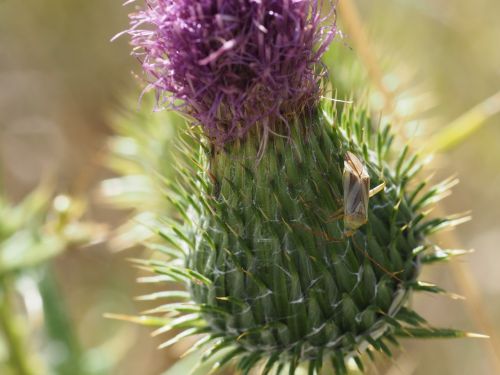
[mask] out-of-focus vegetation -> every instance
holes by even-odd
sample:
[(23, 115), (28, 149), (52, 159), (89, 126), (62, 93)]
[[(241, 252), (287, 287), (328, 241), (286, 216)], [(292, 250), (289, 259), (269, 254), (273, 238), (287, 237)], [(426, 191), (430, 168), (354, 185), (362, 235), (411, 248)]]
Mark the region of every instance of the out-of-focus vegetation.
[(53, 373), (62, 374), (96, 374), (87, 363), (89, 358), (80, 348), (64, 304), (60, 299), (58, 285), (52, 274), (51, 260), (60, 254), (71, 245), (100, 239), (103, 233), (103, 228), (97, 225), (79, 221), (84, 205), (63, 195), (54, 197), (47, 187), (42, 187), (33, 192), (24, 200), (15, 206), (6, 201), (4, 196), (0, 195), (0, 370), (2, 374), (32, 375)]
[[(171, 127), (169, 114), (151, 114), (151, 101), (144, 100), (137, 115), (138, 101), (122, 102), (124, 96), (139, 97), (141, 89), (128, 72), (140, 70), (133, 58), (129, 58), (126, 38), (110, 44), (109, 39), (127, 26), (126, 13), (133, 8), (122, 8), (119, 2), (107, 0), (72, 1), (63, 0), (27, 1), (2, 0), (0, 6), (0, 172), (5, 188), (5, 199), (18, 203), (47, 173), (57, 177), (58, 189), (86, 197), (89, 201), (87, 218), (120, 226), (135, 205), (153, 211), (166, 203), (153, 199), (151, 182), (138, 179), (108, 181), (107, 192), (115, 197), (115, 204), (130, 211), (114, 211), (104, 208), (95, 192), (99, 180), (116, 177), (103, 165), (108, 164), (117, 172), (133, 175), (167, 166), (171, 151), (160, 149), (170, 136), (170, 129), (164, 132), (160, 125)], [(404, 125), (400, 131), (415, 148), (424, 147), (430, 137), (475, 106), (500, 90), (500, 24), (497, 19), (500, 12), (500, 4), (497, 0), (457, 1), (431, 0), (363, 0), (357, 2), (370, 47), (382, 72), (382, 83), (395, 98), (393, 111)], [(95, 373), (125, 374), (158, 374), (184, 350), (174, 347), (167, 352), (155, 350), (162, 340), (150, 338), (147, 329), (124, 328), (122, 323), (102, 319), (105, 312), (132, 314), (148, 307), (143, 303), (132, 303), (132, 297), (152, 290), (134, 284), (136, 272), (124, 260), (138, 249), (112, 254), (107, 246), (96, 245), (63, 253), (49, 266), (30, 268), (28, 279), (16, 277), (9, 289), (34, 304), (38, 297), (25, 297), (34, 287), (41, 288), (47, 274), (60, 289), (50, 298), (63, 304), (68, 326), (74, 327), (74, 336), (67, 345), (78, 353), (90, 352)], [(476, 249), (475, 253), (459, 260), (469, 266), (485, 303), (480, 307), (493, 323), (496, 336), (500, 332), (500, 275), (496, 270), (500, 257), (496, 247), (499, 240), (500, 149), (496, 143), (500, 136), (499, 115), (486, 119), (486, 124), (453, 148), (433, 159), (430, 166), (441, 178), (455, 173), (461, 182), (444, 204), (447, 212), (472, 210), (474, 220), (456, 230), (457, 246)], [(382, 374), (495, 374), (490, 352), (483, 342), (469, 340), (413, 342), (394, 364), (388, 363)], [(374, 108), (383, 110), (386, 99), (370, 75), (369, 68), (358, 55), (354, 41), (340, 17), (339, 24), (346, 36), (334, 44), (326, 61), (332, 72), (332, 82), (343, 82), (356, 73), (356, 91), (371, 91), (370, 100)], [(479, 330), (464, 301), (422, 297), (415, 301), (423, 315), (437, 325)], [(37, 368), (58, 349), (46, 344), (47, 334), (29, 335), (30, 355)], [(425, 276), (451, 290), (462, 293), (449, 266), (437, 266)], [(124, 248), (132, 240), (123, 229), (113, 244)], [(15, 296), (15, 313), (21, 321), (27, 317)], [(7, 364), (8, 352), (5, 348), (0, 350), (0, 362)], [(120, 112), (125, 107), (133, 114), (117, 117), (108, 114)], [(134, 122), (152, 124), (147, 129), (133, 128)], [(490, 101), (488, 114), (494, 114), (498, 101)], [(120, 158), (105, 156), (109, 145)], [(62, 246), (55, 243), (49, 247), (53, 253)], [(109, 141), (108, 136), (115, 131), (120, 135)], [(10, 214), (6, 222), (10, 226), (15, 222)], [(66, 320), (56, 319), (53, 324), (62, 324)], [(450, 238), (440, 239), (449, 246)], [(120, 363), (112, 363), (120, 355)]]
[(138, 110), (136, 97), (124, 101), (123, 108), (113, 113), (110, 120), (115, 134), (107, 141), (107, 153), (103, 164), (119, 176), (107, 179), (101, 183), (100, 192), (103, 202), (117, 209), (133, 210), (136, 214), (126, 218), (124, 223), (117, 228), (109, 242), (110, 248), (116, 251), (127, 249), (137, 245), (152, 236), (151, 225), (159, 216), (168, 214), (170, 210), (168, 201), (164, 195), (162, 181), (172, 177), (175, 172), (173, 159), (176, 153), (177, 130), (182, 122), (178, 115), (171, 111), (151, 112), (155, 104), (152, 97), (145, 98), (141, 103), (142, 109)]

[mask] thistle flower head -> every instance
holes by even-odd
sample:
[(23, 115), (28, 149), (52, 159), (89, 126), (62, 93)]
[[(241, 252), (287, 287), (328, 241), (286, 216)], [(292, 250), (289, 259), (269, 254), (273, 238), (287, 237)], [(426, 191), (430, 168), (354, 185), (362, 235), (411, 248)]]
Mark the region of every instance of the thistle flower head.
[[(336, 33), (334, 21), (326, 22), (329, 17), (320, 15), (322, 0), (146, 0), (146, 8), (131, 15), (131, 27), (127, 32), (131, 35), (134, 54), (141, 62), (149, 83), (148, 88), (156, 89), (159, 104), (174, 107), (189, 115), (204, 128), (205, 132), (215, 143), (222, 144), (241, 137), (254, 126), (270, 127), (312, 107), (319, 97), (320, 89), (319, 81), (325, 70), (317, 63)], [(330, 15), (334, 8), (331, 3)]]
[[(448, 259), (453, 255), (434, 246), (427, 236), (440, 229), (458, 224), (456, 217), (428, 219), (425, 212), (448, 188), (449, 182), (426, 190), (426, 181), (419, 182), (416, 178), (421, 167), (416, 157), (409, 156), (408, 147), (398, 153), (391, 147), (394, 138), (388, 125), (376, 126), (367, 109), (356, 105), (337, 108), (328, 97), (319, 101), (324, 72), (318, 61), (336, 32), (335, 25), (320, 15), (323, 0), (146, 0), (146, 8), (132, 15), (131, 41), (160, 103), (181, 110), (201, 125), (215, 146), (224, 145), (224, 152), (213, 153), (213, 148), (182, 141), (179, 150), (185, 154), (177, 160), (179, 177), (168, 183), (165, 194), (178, 211), (176, 218), (159, 227), (160, 242), (151, 244), (162, 253), (162, 259), (138, 260), (138, 264), (163, 277), (157, 282), (185, 281), (187, 291), (145, 295), (145, 300), (173, 299), (147, 314), (167, 313), (165, 319), (154, 319), (159, 334), (176, 329), (184, 330), (160, 346), (167, 347), (190, 335), (204, 335), (189, 351), (203, 350), (202, 362), (211, 356), (215, 363), (208, 374), (230, 362), (244, 375), (259, 366), (264, 374), (294, 374), (297, 367), (308, 365), (308, 374), (331, 373), (347, 375), (347, 362), (351, 360), (362, 370), (364, 353), (371, 357), (373, 349), (391, 355), (390, 343), (397, 343), (397, 337), (464, 337), (462, 331), (434, 329), (405, 303), (413, 292), (443, 293), (441, 288), (417, 281), (422, 264)], [(288, 127), (288, 137), (266, 137), (267, 132), (282, 130), (282, 123)], [(252, 128), (265, 136), (247, 136), (244, 142), (229, 142), (243, 137)], [(138, 320), (152, 323), (146, 315)], [(189, 132), (198, 141), (198, 134)]]

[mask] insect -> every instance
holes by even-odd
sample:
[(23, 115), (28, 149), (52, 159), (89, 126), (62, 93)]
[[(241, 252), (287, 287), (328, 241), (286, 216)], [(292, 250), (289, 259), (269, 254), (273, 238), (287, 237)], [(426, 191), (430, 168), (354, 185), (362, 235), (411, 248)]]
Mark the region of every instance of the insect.
[(384, 189), (386, 183), (382, 183), (376, 187), (370, 190), (370, 178), (366, 167), (359, 159), (356, 155), (348, 151), (344, 158), (343, 184), (344, 196), (343, 214), (344, 224), (344, 235), (348, 237), (352, 236), (358, 228), (365, 224), (368, 220), (368, 203), (370, 198)]
[[(337, 242), (353, 236), (358, 228), (367, 223), (368, 219), (368, 206), (369, 198), (382, 191), (385, 187), (385, 182), (370, 190), (370, 178), (366, 167), (357, 156), (348, 151), (344, 158), (343, 185), (344, 194), (343, 201), (343, 206), (329, 218), (333, 220), (338, 220), (343, 217), (344, 223), (344, 230), (342, 238), (338, 239), (330, 236), (325, 232), (321, 231), (312, 232), (328, 241)], [(397, 276), (399, 272), (392, 272), (372, 258), (367, 251), (367, 250), (357, 244), (354, 238), (352, 238), (354, 247), (360, 251), (373, 263), (384, 272), (396, 280), (401, 281)], [(308, 228), (309, 232), (312, 229)]]

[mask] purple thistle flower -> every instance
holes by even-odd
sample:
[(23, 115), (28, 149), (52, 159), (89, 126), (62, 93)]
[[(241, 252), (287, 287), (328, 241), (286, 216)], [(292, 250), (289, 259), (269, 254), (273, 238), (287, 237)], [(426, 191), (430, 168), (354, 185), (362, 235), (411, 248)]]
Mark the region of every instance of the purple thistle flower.
[[(329, 16), (320, 16), (322, 0), (145, 0), (147, 7), (131, 15), (131, 28), (125, 32), (131, 35), (134, 55), (138, 57), (150, 83), (146, 89), (156, 88), (158, 103), (185, 112), (204, 128), (206, 133), (218, 145), (243, 137), (251, 127), (261, 124), (265, 129), (298, 115), (314, 105), (320, 96), (320, 80), (326, 71), (318, 62), (336, 32), (334, 21), (327, 23)], [(331, 9), (330, 15), (334, 13), (334, 5), (328, 0)]]

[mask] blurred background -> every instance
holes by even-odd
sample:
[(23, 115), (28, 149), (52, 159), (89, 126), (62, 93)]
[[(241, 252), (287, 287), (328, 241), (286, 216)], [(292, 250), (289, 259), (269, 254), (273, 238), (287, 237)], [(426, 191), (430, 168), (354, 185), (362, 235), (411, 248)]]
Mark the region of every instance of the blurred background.
[[(500, 4), (497, 0), (456, 1), (434, 0), (361, 0), (355, 2), (368, 40), (350, 31), (349, 21), (339, 14), (339, 24), (345, 36), (334, 43), (325, 61), (331, 69), (334, 83), (348, 69), (357, 69), (364, 78), (360, 85), (372, 86), (370, 101), (381, 110), (387, 107), (387, 91), (392, 99), (392, 108), (406, 124), (401, 130), (402, 134), (418, 150), (430, 136), (481, 103), (479, 114), (483, 126), (458, 145), (436, 156), (429, 166), (440, 177), (458, 176), (460, 183), (442, 205), (445, 212), (472, 212), (473, 220), (438, 238), (444, 246), (477, 250), (472, 254), (458, 259), (459, 267), (431, 266), (423, 277), (470, 299), (458, 300), (434, 296), (421, 296), (413, 302), (422, 315), (435, 324), (500, 336), (500, 254), (497, 250), (500, 239), (500, 146), (500, 116), (494, 114), (500, 109), (498, 95), (485, 102), (500, 90)], [(99, 198), (100, 181), (114, 177), (107, 154), (114, 129), (119, 131), (125, 107), (135, 117), (142, 83), (131, 72), (139, 73), (138, 63), (130, 56), (127, 37), (109, 43), (112, 37), (128, 26), (127, 14), (134, 6), (122, 7), (120, 1), (102, 0), (73, 1), (63, 0), (0, 0), (0, 181), (6, 198), (13, 204), (19, 202), (45, 179), (58, 191), (84, 200), (88, 206), (84, 219), (105, 224), (111, 232), (133, 214), (133, 210), (116, 210)], [(125, 259), (140, 254), (138, 247), (118, 252), (102, 240), (90, 245), (71, 246), (46, 268), (58, 285), (56, 298), (64, 309), (83, 357), (95, 374), (152, 375), (162, 373), (182, 352), (181, 348), (157, 351), (161, 338), (151, 338), (149, 329), (102, 318), (104, 313), (135, 314), (146, 308), (132, 298), (150, 291), (150, 287), (135, 283), (138, 273)], [(494, 341), (463, 339), (438, 341), (406, 340), (406, 350), (393, 362), (379, 372), (389, 374), (498, 374), (500, 367), (495, 367)], [(40, 337), (30, 336), (30, 349), (56, 356)], [(151, 115), (151, 100), (145, 100), (140, 109), (144, 116), (151, 116), (169, 126), (168, 114)], [(5, 358), (6, 348), (0, 345), (0, 363)], [(473, 295), (476, 289), (480, 292), (480, 306)], [(482, 332), (487, 325), (493, 332)]]

